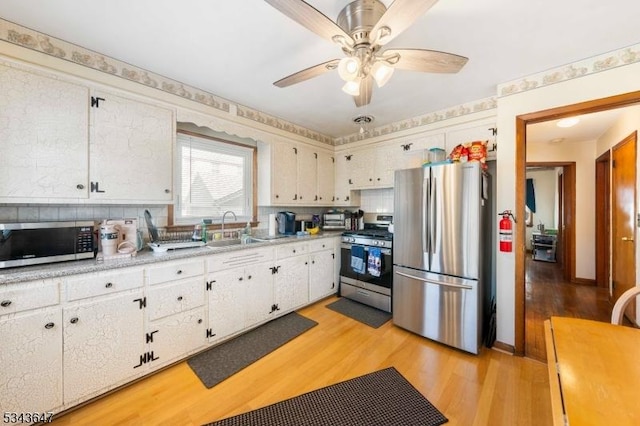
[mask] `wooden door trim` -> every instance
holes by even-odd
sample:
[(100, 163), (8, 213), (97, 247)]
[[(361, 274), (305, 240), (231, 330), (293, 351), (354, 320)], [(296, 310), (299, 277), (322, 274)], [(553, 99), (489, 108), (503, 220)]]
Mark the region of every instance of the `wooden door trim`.
[(605, 206), (601, 209), (595, 208), (595, 246), (596, 286), (609, 289), (610, 285), (610, 272), (611, 250), (610, 245), (611, 209), (610, 200), (611, 194), (610, 189), (611, 183), (610, 164), (612, 151), (608, 150), (596, 159), (596, 192), (595, 196), (596, 200), (596, 206)]
[[(565, 106), (548, 109), (516, 116), (515, 121), (516, 132), (515, 137), (515, 185), (516, 189), (514, 210), (517, 218), (525, 218), (526, 167), (526, 125), (530, 124), (583, 114), (597, 112), (632, 105), (640, 102), (640, 91), (627, 93)], [(525, 345), (525, 256), (526, 252), (525, 237), (525, 224), (523, 220), (518, 220), (515, 226), (514, 246), (515, 250), (515, 273), (514, 340), (514, 353), (518, 355), (524, 355)]]

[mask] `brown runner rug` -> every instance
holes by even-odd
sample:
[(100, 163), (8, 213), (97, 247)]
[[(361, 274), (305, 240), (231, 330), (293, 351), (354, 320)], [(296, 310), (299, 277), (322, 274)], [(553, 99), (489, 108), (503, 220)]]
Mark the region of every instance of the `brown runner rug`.
[(208, 424), (207, 426), (382, 426), (433, 426), (445, 424), (449, 420), (425, 398), (393, 367), (385, 369), (342, 382), (252, 411)]

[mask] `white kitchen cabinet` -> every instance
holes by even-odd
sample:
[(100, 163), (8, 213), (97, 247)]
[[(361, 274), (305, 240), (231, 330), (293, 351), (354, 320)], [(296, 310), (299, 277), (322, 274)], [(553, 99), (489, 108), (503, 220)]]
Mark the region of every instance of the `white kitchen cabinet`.
[[(318, 200), (318, 168), (317, 159), (318, 155), (316, 151), (309, 146), (299, 145), (297, 148), (297, 172), (296, 176), (297, 190), (297, 200), (298, 204), (316, 204)], [(294, 182), (289, 182), (290, 186)]]
[(274, 303), (277, 307), (274, 316), (277, 316), (307, 304), (309, 300), (309, 264), (308, 255), (305, 254), (277, 260), (278, 271), (275, 275), (274, 288)]
[(428, 136), (421, 136), (421, 137), (408, 140), (404, 140), (393, 144), (393, 145), (401, 155), (397, 158), (396, 169), (404, 169), (421, 167), (429, 158), (429, 150), (434, 148), (443, 149), (445, 148), (445, 135), (444, 132)]
[(272, 316), (273, 310), (274, 289), (273, 288), (274, 276), (273, 272), (274, 264), (262, 263), (246, 267), (243, 279), (245, 287), (245, 327), (249, 328), (268, 319)]
[(353, 192), (351, 161), (352, 155), (348, 152), (342, 152), (340, 153), (336, 153), (335, 160), (335, 194), (334, 205), (339, 206), (345, 206), (358, 205), (360, 201), (359, 192)]
[(258, 201), (259, 205), (289, 206), (296, 205), (332, 205), (334, 177), (332, 152), (308, 145), (277, 141), (270, 143), (258, 143), (258, 170), (259, 176)]
[(317, 156), (317, 189), (318, 203), (324, 205), (332, 204), (335, 200), (334, 190), (335, 186), (335, 159), (333, 153), (321, 151), (318, 151)]
[(208, 299), (208, 329), (207, 336), (210, 342), (221, 340), (242, 330), (245, 326), (245, 303), (246, 295), (245, 274), (244, 267), (240, 267), (222, 271), (214, 272), (208, 275), (207, 281)]
[(92, 199), (129, 202), (172, 202), (172, 160), (175, 132), (175, 120), (173, 111), (159, 106), (103, 91), (94, 90), (91, 95), (90, 150), (90, 195)]
[(5, 318), (0, 315), (0, 338), (3, 348), (0, 353), (0, 411), (4, 413), (11, 412), (23, 413), (28, 412), (46, 412), (54, 410), (62, 406), (63, 402), (62, 320), (62, 313), (60, 307), (51, 307)]
[(142, 289), (119, 293), (118, 295), (101, 297), (84, 303), (79, 302), (68, 305), (63, 309), (64, 401), (67, 405), (79, 402), (142, 374), (148, 369), (148, 365), (156, 356), (146, 350), (143, 308), (145, 303)]
[(155, 360), (150, 366), (153, 370), (159, 368), (195, 352), (206, 344), (206, 334), (205, 309), (202, 305), (201, 307), (188, 311), (178, 313), (150, 323), (146, 335), (146, 339), (149, 344), (149, 353), (153, 353)]
[(147, 304), (146, 308), (149, 320), (152, 321), (172, 315), (190, 310), (204, 305), (205, 301), (205, 289), (204, 276), (193, 278), (151, 287), (147, 292)]
[(496, 126), (494, 117), (488, 120), (482, 120), (478, 122), (467, 123), (461, 126), (457, 126), (448, 130), (446, 134), (445, 150), (447, 155), (459, 144), (466, 144), (475, 141), (488, 141), (487, 149), (489, 159), (495, 159), (495, 152), (496, 148), (495, 143), (496, 137), (495, 132)]
[(335, 258), (334, 243), (331, 239), (326, 239), (326, 248), (312, 251), (309, 255), (309, 301), (315, 301), (337, 292), (337, 282), (335, 278)]
[(2, 153), (0, 157), (0, 202), (22, 202), (67, 199), (86, 199), (88, 195), (88, 103), (89, 91), (87, 87), (61, 80), (57, 78), (0, 64), (0, 140), (2, 144)]

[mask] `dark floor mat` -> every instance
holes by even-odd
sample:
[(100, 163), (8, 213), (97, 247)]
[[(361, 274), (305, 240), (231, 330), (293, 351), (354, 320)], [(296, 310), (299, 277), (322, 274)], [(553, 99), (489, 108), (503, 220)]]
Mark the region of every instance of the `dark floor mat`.
[(294, 312), (271, 321), (259, 327), (210, 349), (189, 359), (188, 364), (208, 389), (212, 387), (293, 339), (316, 325), (316, 322)]
[(391, 367), (317, 390), (252, 411), (208, 424), (207, 426), (326, 426), (433, 426), (445, 424), (449, 420), (425, 398), (395, 369), (395, 368)]
[(343, 297), (332, 303), (325, 306), (328, 308), (377, 329), (393, 317), (390, 313), (377, 309)]

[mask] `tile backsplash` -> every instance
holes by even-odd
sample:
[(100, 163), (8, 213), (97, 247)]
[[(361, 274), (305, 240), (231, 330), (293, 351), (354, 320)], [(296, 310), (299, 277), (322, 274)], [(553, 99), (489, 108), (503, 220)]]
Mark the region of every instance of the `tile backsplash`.
[(394, 209), (394, 192), (393, 188), (384, 188), (378, 189), (362, 190), (360, 196), (361, 205), (360, 207), (364, 212), (371, 213), (393, 213)]

